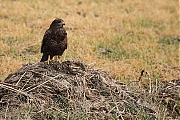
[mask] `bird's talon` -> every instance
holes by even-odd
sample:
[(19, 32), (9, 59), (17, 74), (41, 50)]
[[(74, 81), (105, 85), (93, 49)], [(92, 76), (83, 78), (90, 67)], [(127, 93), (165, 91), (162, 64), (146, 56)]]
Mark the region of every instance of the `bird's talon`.
[(49, 54), (48, 57), (47, 63), (50, 64), (51, 61), (50, 56)]
[(55, 56), (55, 61), (59, 62), (61, 65), (61, 61), (60, 61), (58, 56)]

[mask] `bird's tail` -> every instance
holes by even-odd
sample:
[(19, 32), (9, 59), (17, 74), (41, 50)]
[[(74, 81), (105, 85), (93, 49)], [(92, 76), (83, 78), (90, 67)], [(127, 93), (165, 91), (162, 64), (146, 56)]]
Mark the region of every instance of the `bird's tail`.
[(42, 58), (41, 58), (40, 62), (47, 61), (48, 59), (48, 55), (47, 54), (43, 54)]

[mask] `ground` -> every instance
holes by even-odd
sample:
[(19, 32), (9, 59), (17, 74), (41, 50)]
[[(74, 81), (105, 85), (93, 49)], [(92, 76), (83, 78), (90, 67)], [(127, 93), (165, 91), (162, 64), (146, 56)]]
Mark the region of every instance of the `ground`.
[[(179, 17), (178, 0), (119, 0), (73, 0), (69, 1), (65, 0), (59, 0), (53, 1), (45, 0), (41, 1), (31, 0), (0, 0), (0, 10), (1, 8), (0, 17), (0, 72), (1, 90), (3, 85), (15, 87), (13, 94), (19, 92), (21, 100), (19, 100), (24, 102), (25, 113), (28, 113), (35, 109), (32, 103), (32, 108), (28, 109), (27, 100), (31, 95), (16, 90), (17, 81), (13, 82), (13, 80), (20, 80), (19, 83), (21, 83), (25, 75), (29, 80), (28, 75), (36, 78), (36, 80), (46, 80), (48, 77), (46, 76), (33, 73), (19, 72), (19, 68), (26, 69), (26, 66), (33, 71), (39, 68), (30, 68), (39, 64), (41, 69), (44, 64), (39, 62), (41, 57), (40, 48), (42, 39), (45, 31), (49, 26), (52, 21), (56, 18), (62, 18), (66, 23), (65, 27), (68, 34), (68, 48), (60, 59), (63, 61), (75, 61), (77, 60), (84, 61), (85, 65), (91, 65), (95, 70), (105, 71), (108, 73), (106, 81), (111, 80), (125, 84), (126, 88), (134, 94), (142, 94), (141, 99), (137, 101), (136, 96), (132, 97), (128, 92), (128, 95), (133, 99), (128, 107), (124, 112), (114, 104), (107, 109), (109, 114), (111, 110), (117, 110), (115, 113), (125, 118), (124, 114), (129, 110), (129, 114), (131, 117), (135, 106), (135, 117), (139, 109), (142, 116), (154, 117), (154, 113), (152, 116), (147, 112), (142, 112), (136, 103), (140, 104), (149, 110), (156, 113), (155, 117), (163, 118), (167, 116), (175, 115), (175, 118), (179, 113), (179, 103), (177, 102), (179, 99), (179, 83), (178, 81), (180, 77), (179, 55), (180, 51), (179, 46), (180, 37), (179, 32)], [(8, 118), (8, 108), (6, 103), (5, 105), (6, 109), (1, 114)], [(139, 82), (139, 78), (142, 70), (145, 70), (145, 73)], [(44, 70), (48, 73), (52, 70), (45, 66)], [(58, 75), (54, 72), (49, 76), (51, 80), (51, 77)], [(19, 87), (23, 90), (28, 82)], [(125, 104), (127, 100), (123, 98), (124, 101), (117, 104)], [(160, 112), (154, 111), (157, 105)], [(63, 113), (67, 116), (71, 114), (66, 112)], [(9, 104), (8, 99), (4, 101)], [(46, 86), (47, 89), (53, 86)], [(64, 104), (63, 108), (69, 105)], [(69, 71), (75, 75), (74, 71)], [(51, 112), (46, 114), (51, 116)], [(83, 67), (82, 74), (84, 70), (88, 73)], [(52, 115), (59, 114), (57, 113), (52, 113)], [(152, 106), (148, 104), (146, 103), (152, 103)], [(38, 95), (42, 92), (38, 91)], [(176, 98), (171, 97), (177, 95)], [(62, 103), (66, 103), (65, 99)], [(68, 69), (64, 74), (67, 74)], [(96, 85), (96, 82), (91, 85)], [(88, 86), (92, 89), (93, 86)], [(12, 88), (9, 88), (12, 93)], [(143, 99), (145, 102), (141, 103)], [(163, 112), (165, 115), (161, 116)], [(32, 88), (28, 88), (30, 91)], [(157, 104), (151, 101), (159, 103)], [(59, 99), (63, 101), (64, 99)], [(22, 106), (18, 109), (20, 110)], [(157, 96), (158, 100), (156, 101)]]
[(179, 46), (178, 1), (176, 0), (136, 0), (132, 2), (132, 0), (82, 0), (84, 1), (74, 0), (69, 1), (65, 0), (49, 1), (50, 0), (39, 1), (33, 0), (29, 1), (19, 0), (0, 0), (1, 4), (0, 7), (1, 11), (0, 16), (0, 63), (0, 78), (2, 82), (9, 73), (13, 72), (20, 68), (22, 64), (26, 64), (30, 62), (39, 62), (42, 55), (40, 52), (41, 41), (45, 31), (49, 26), (52, 21), (56, 18), (62, 18), (66, 23), (65, 27), (68, 33), (68, 47), (61, 59), (66, 60), (79, 59), (84, 61), (88, 64), (94, 64), (95, 68), (100, 68), (110, 72), (111, 76), (125, 82), (130, 82), (138, 78), (141, 70), (145, 69), (150, 73), (153, 80), (164, 81), (169, 81), (179, 77), (180, 68), (179, 67), (179, 54), (178, 50)]
[(47, 62), (41, 62), (30, 64), (26, 64), (17, 71), (11, 74), (6, 78), (4, 83), (0, 83), (0, 119), (69, 119), (95, 119), (99, 120), (120, 119), (124, 120), (133, 119), (144, 119), (148, 120), (161, 119), (177, 119), (180, 114), (180, 97), (179, 95), (180, 79), (169, 82), (159, 82), (156, 86), (151, 84), (151, 88), (143, 88), (140, 86), (138, 81), (131, 87), (110, 77), (107, 72), (95, 69), (91, 66), (86, 64), (82, 61), (63, 61), (60, 65), (60, 63), (52, 60), (51, 64), (47, 64)]

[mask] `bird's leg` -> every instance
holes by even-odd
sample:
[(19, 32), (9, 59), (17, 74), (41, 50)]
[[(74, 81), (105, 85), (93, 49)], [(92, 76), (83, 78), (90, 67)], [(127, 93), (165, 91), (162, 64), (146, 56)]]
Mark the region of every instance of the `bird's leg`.
[(55, 60), (60, 63), (62, 62), (59, 60), (59, 56), (55, 56)]
[(57, 56), (54, 56), (54, 60), (57, 61), (58, 61), (58, 60)]
[(47, 63), (49, 64), (51, 60), (50, 57), (50, 55), (48, 55), (48, 58)]

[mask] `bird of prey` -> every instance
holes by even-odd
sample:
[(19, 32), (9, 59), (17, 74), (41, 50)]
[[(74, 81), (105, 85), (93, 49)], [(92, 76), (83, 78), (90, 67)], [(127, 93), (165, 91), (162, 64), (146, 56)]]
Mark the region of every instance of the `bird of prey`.
[(62, 56), (63, 52), (67, 49), (67, 35), (66, 31), (63, 27), (64, 24), (65, 26), (65, 22), (61, 19), (58, 19), (58, 18), (54, 20), (51, 24), (49, 28), (50, 29), (47, 29), (44, 35), (42, 42), (41, 49), (41, 53), (43, 53), (43, 55), (40, 61), (40, 62), (47, 61), (48, 63), (48, 65), (54, 56), (55, 56), (56, 61), (59, 61), (58, 57)]

